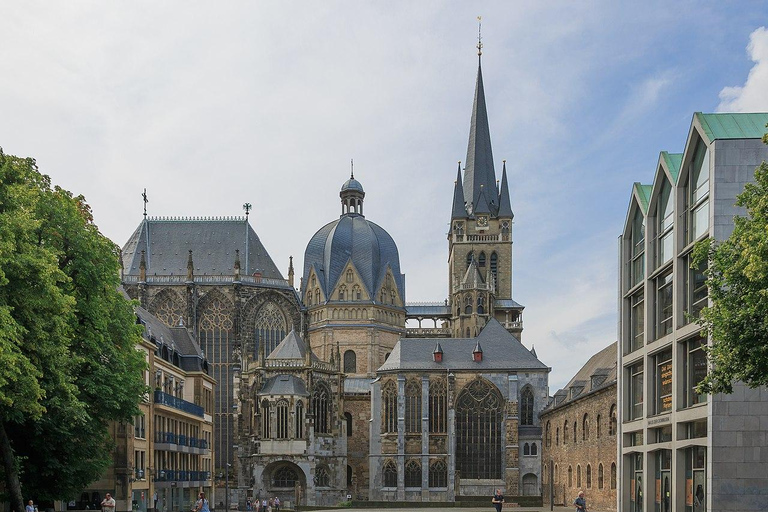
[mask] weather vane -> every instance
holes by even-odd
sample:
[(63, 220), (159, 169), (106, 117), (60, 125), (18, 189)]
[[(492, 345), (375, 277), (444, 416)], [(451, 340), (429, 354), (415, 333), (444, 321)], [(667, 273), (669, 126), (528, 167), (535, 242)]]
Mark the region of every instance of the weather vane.
[(243, 208), (245, 212), (246, 218), (248, 218), (249, 213), (252, 208), (252, 206), (251, 204), (246, 202), (246, 203), (243, 204)]
[(144, 204), (144, 210), (143, 214), (146, 219), (147, 216), (147, 207), (148, 199), (146, 191), (146, 189), (145, 187), (142, 195)]
[(482, 45), (483, 47), (481, 40), (481, 22), (482, 18), (483, 17), (479, 16), (477, 17), (478, 23), (478, 42), (477, 46), (478, 52), (478, 56), (482, 56)]

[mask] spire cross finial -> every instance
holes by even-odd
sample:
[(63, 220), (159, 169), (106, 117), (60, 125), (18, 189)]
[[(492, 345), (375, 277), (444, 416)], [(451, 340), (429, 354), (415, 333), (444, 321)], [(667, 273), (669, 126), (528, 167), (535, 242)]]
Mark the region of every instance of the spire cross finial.
[(478, 42), (477, 46), (478, 52), (478, 56), (482, 56), (482, 50), (483, 44), (482, 46), (481, 27), (481, 22), (482, 18), (483, 17), (479, 16), (477, 17), (478, 23)]
[(245, 212), (246, 218), (247, 220), (250, 210), (252, 209), (252, 205), (251, 204), (246, 202), (247, 203), (243, 204), (243, 208)]
[(146, 219), (147, 215), (147, 206), (148, 200), (146, 190), (146, 188), (144, 188), (144, 190), (142, 194), (144, 205), (144, 210), (143, 215)]
[(351, 159), (351, 179), (354, 179), (354, 161), (355, 160)]

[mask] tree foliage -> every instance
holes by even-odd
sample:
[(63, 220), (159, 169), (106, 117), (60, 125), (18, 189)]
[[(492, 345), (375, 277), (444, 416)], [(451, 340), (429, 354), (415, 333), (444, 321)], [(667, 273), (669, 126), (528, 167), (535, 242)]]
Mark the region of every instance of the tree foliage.
[(135, 348), (141, 334), (130, 303), (120, 294), (118, 248), (98, 231), (84, 198), (52, 185), (49, 177), (39, 173), (34, 160), (5, 155), (0, 149), (0, 454), (4, 465), (0, 468), (13, 509), (22, 510), (21, 495), (41, 500), (68, 499), (97, 478), (112, 461), (113, 445), (108, 432), (109, 421), (130, 422), (144, 393), (144, 358)]
[(699, 321), (710, 336), (712, 343), (707, 349), (710, 364), (710, 372), (699, 387), (700, 391), (710, 393), (732, 393), (734, 381), (742, 381), (752, 388), (768, 384), (768, 164), (764, 163), (755, 170), (755, 182), (746, 185), (744, 191), (738, 196), (736, 204), (746, 209), (746, 216), (736, 216), (734, 230), (728, 239), (719, 243), (711, 240), (702, 241), (696, 247), (694, 253), (695, 265), (708, 260), (707, 284), (712, 305), (702, 311)]

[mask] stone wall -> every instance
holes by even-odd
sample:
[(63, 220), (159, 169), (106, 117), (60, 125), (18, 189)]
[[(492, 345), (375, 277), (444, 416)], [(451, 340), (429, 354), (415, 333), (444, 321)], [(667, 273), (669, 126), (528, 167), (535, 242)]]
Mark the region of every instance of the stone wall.
[[(615, 431), (610, 435), (610, 410), (616, 403), (616, 385), (614, 384), (545, 412), (540, 416), (543, 427), (542, 459), (545, 466), (543, 492), (545, 504), (549, 503), (549, 467), (554, 464), (555, 504), (569, 506), (577, 496), (580, 489), (585, 491), (589, 509), (602, 510), (616, 510), (616, 487), (612, 488), (611, 471), (612, 464), (616, 464), (617, 438)], [(589, 419), (589, 433), (585, 440), (583, 428), (583, 420), (586, 413)], [(603, 468), (603, 485), (601, 490), (599, 479), (599, 468), (601, 463)], [(587, 482), (586, 474), (587, 466), (591, 467), (591, 484)], [(567, 420), (569, 426), (567, 436), (564, 442), (563, 427)], [(573, 439), (573, 426), (575, 420), (577, 426), (576, 443)], [(577, 481), (577, 470), (581, 467), (581, 486)], [(568, 483), (568, 467), (572, 468), (571, 484)], [(547, 435), (547, 424), (550, 425), (551, 439)], [(598, 414), (600, 418), (599, 426), (597, 422)]]

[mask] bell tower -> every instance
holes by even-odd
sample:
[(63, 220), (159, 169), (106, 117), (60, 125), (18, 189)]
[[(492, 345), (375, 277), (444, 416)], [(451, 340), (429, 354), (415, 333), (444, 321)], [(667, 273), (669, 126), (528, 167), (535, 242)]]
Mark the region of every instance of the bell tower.
[(455, 183), (451, 216), (451, 227), (448, 235), (449, 251), (449, 294), (451, 302), (451, 323), (453, 335), (457, 337), (474, 337), (485, 325), (490, 317), (494, 317), (513, 334), (520, 338), (522, 329), (522, 306), (512, 299), (512, 279), (513, 255), (512, 228), (514, 216), (511, 206), (505, 159), (502, 168), (501, 184), (496, 180), (484, 90), (481, 63), (482, 45), (478, 42), (478, 67), (467, 153), (463, 175), (460, 161)]

